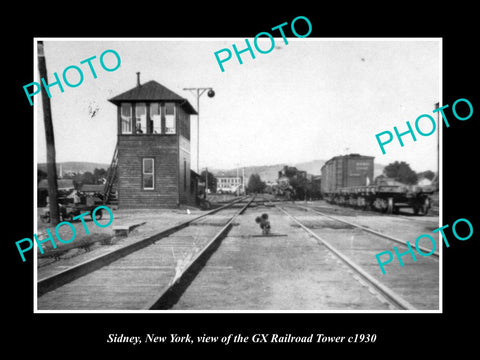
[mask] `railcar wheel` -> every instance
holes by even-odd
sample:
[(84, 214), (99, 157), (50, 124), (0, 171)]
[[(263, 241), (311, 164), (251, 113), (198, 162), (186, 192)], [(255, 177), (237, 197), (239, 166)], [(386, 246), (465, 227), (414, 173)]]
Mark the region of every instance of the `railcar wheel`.
[(418, 205), (414, 205), (413, 208), (414, 215), (418, 215), (419, 213), (420, 207)]
[(430, 208), (430, 202), (428, 198), (425, 198), (423, 202), (424, 203), (418, 204), (420, 203), (414, 204), (413, 209), (415, 215), (420, 215), (422, 216), (427, 215)]

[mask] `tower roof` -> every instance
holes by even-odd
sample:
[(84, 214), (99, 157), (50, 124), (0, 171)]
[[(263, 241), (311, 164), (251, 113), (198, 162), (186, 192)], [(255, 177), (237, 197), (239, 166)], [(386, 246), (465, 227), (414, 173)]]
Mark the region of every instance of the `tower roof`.
[(188, 114), (198, 114), (188, 101), (188, 100), (180, 96), (162, 85), (155, 81), (151, 80), (143, 84), (138, 85), (131, 89), (108, 100), (117, 106), (122, 102), (158, 101), (166, 101), (179, 103)]

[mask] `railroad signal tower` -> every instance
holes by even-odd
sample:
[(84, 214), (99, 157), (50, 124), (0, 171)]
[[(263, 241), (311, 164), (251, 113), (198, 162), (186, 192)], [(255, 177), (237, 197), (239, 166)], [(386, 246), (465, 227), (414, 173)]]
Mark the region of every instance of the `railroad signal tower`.
[(193, 203), (195, 196), (191, 190), (190, 149), (190, 115), (198, 114), (188, 101), (155, 81), (149, 81), (144, 84), (140, 84), (140, 73), (137, 73), (137, 86), (108, 100), (117, 106), (117, 146), (112, 163), (116, 168), (118, 203), (119, 208), (154, 208), (175, 207), (180, 204)]

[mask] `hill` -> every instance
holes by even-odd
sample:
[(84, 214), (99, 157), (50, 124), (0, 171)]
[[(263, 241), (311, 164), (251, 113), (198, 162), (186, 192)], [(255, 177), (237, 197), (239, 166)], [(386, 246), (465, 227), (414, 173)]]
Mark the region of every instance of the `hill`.
[[(321, 168), (326, 161), (327, 160), (313, 160), (306, 162), (302, 162), (291, 164), (290, 163), (269, 165), (253, 166), (248, 166), (244, 168), (246, 180), (254, 173), (259, 174), (263, 181), (275, 181), (278, 177), (278, 173), (285, 165), (298, 167), (296, 169), (307, 171), (308, 174), (317, 175), (321, 175)], [(110, 164), (89, 162), (61, 162), (57, 164), (57, 172), (60, 177), (60, 167), (63, 174), (71, 172), (79, 173), (83, 173), (88, 171), (93, 173), (95, 168), (107, 170)], [(210, 172), (217, 176), (236, 176), (237, 172), (237, 168), (231, 169), (219, 169), (209, 168), (209, 172)], [(384, 165), (374, 163), (374, 176), (376, 177), (382, 173)], [(39, 163), (37, 168), (46, 172), (46, 163)], [(239, 171), (239, 175), (242, 176), (242, 170), (240, 167)]]
[[(307, 173), (314, 175), (321, 175), (321, 168), (325, 162), (324, 160), (311, 160), (313, 161), (299, 163), (289, 164), (261, 165), (263, 166), (248, 166), (244, 168), (245, 176), (248, 180), (249, 176), (254, 173), (258, 174), (263, 181), (275, 181), (278, 177), (278, 173), (285, 165), (294, 166), (298, 169), (307, 171)], [(236, 176), (237, 172), (237, 169), (210, 169), (208, 170), (217, 176)], [(240, 167), (239, 171), (239, 175), (242, 175), (242, 170)]]
[[(295, 166), (297, 169), (307, 171), (308, 174), (315, 175), (321, 175), (321, 168), (327, 160), (312, 160), (312, 161), (289, 164), (281, 164), (257, 166), (248, 166), (244, 168), (245, 176), (247, 180), (253, 173), (259, 174), (261, 179), (264, 181), (273, 181), (277, 180), (279, 171), (286, 165), (291, 166)], [(236, 176), (238, 169), (209, 169), (210, 172), (217, 176)], [(374, 163), (374, 178), (383, 172), (384, 165), (380, 164)], [(237, 173), (242, 176), (242, 169), (240, 168)]]

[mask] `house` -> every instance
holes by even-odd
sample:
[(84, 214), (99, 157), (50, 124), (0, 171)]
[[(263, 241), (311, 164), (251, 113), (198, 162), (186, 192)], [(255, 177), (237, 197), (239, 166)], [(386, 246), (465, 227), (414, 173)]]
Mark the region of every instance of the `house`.
[[(73, 179), (57, 179), (57, 187), (58, 191), (61, 191), (68, 192), (74, 189), (74, 184)], [(42, 179), (39, 183), (37, 187), (38, 190), (45, 189), (48, 191), (48, 180), (46, 179)]]
[(239, 190), (243, 193), (245, 191), (242, 189), (243, 183), (243, 178), (240, 176), (216, 176), (217, 180), (217, 193), (233, 193)]
[(417, 183), (418, 186), (430, 186), (432, 185), (432, 181), (427, 178), (424, 177), (424, 178), (419, 179)]
[[(48, 188), (49, 188), (47, 179), (42, 179), (37, 186), (37, 207), (43, 207), (47, 205), (48, 192)], [(63, 197), (67, 195), (75, 189), (74, 183), (72, 179), (57, 179), (57, 189), (59, 197)]]

